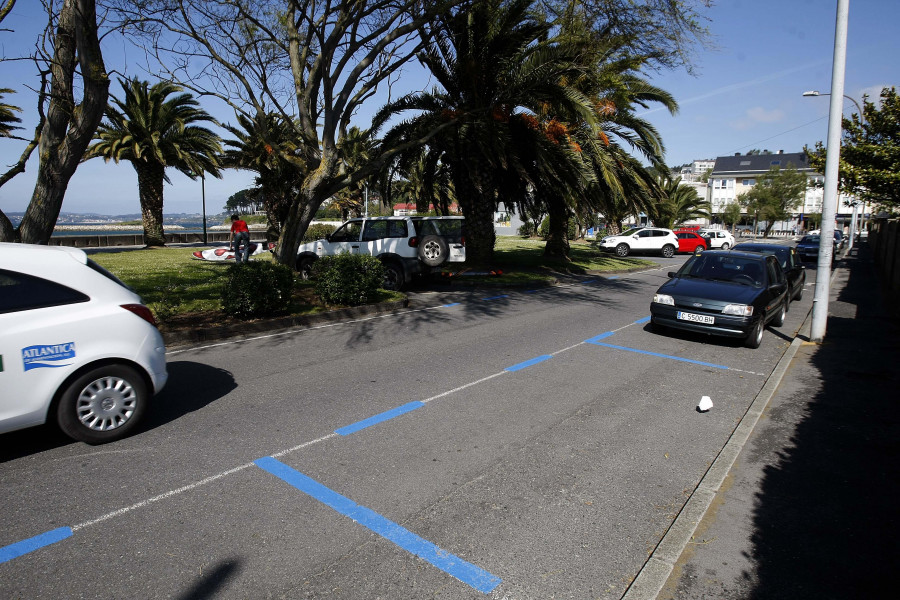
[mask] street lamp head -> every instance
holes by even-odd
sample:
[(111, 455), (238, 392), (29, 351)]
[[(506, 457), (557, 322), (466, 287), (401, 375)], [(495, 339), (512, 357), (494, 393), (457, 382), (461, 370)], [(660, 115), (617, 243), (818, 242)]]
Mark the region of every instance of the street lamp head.
[(819, 96), (820, 92), (816, 90), (812, 90), (804, 92), (803, 92), (802, 96)]

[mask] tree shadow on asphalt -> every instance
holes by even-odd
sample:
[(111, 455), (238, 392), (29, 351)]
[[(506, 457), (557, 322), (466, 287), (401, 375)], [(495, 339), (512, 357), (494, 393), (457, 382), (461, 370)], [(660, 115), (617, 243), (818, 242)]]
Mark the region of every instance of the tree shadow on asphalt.
[[(770, 423), (788, 421), (787, 430), (782, 432), (784, 447), (776, 463), (766, 466), (754, 510), (751, 560), (756, 564), (756, 576), (746, 574), (748, 582), (756, 581), (751, 598), (882, 598), (896, 595), (895, 574), (900, 561), (900, 511), (896, 508), (900, 485), (896, 467), (900, 458), (900, 380), (897, 370), (899, 324), (885, 312), (872, 262), (859, 261), (850, 272), (846, 287), (830, 308), (825, 342), (814, 348), (809, 369), (796, 371), (804, 389), (771, 410)], [(755, 445), (761, 453), (767, 441), (763, 436)]]
[[(559, 304), (589, 303), (598, 307), (613, 307), (619, 303), (616, 299), (603, 296), (604, 288), (619, 293), (644, 293), (649, 289), (646, 285), (626, 280), (610, 279), (598, 276), (573, 277), (565, 286), (522, 286), (514, 287), (468, 286), (439, 291), (413, 303), (408, 308), (393, 312), (397, 331), (404, 336), (417, 333), (427, 326), (437, 323), (451, 323), (459, 318), (459, 313), (438, 310), (441, 306), (452, 304), (459, 310), (465, 319), (472, 319), (468, 326), (477, 326), (480, 319), (499, 319), (507, 317), (511, 308), (518, 302), (534, 300)], [(354, 323), (355, 333), (346, 340), (347, 349), (358, 349), (381, 338), (385, 331), (377, 325), (385, 314), (348, 321)], [(274, 336), (263, 341), (263, 346), (275, 348), (286, 342), (286, 336)]]
[[(149, 408), (143, 420), (128, 437), (162, 426), (203, 407), (226, 395), (237, 387), (231, 372), (191, 361), (176, 361), (167, 363), (169, 377), (165, 388), (150, 401)], [(53, 423), (3, 434), (3, 443), (0, 452), (0, 463), (72, 444), (78, 444), (60, 431)]]

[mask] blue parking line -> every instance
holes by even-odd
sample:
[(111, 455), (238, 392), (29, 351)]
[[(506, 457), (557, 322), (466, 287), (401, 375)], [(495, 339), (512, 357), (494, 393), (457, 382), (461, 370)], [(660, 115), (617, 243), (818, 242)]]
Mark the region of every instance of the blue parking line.
[(652, 317), (651, 316), (647, 316), (647, 317), (640, 319), (634, 322), (636, 324), (641, 324), (646, 323), (650, 321)]
[(455, 556), (397, 524), (367, 508), (358, 504), (321, 484), (309, 477), (271, 457), (266, 457), (253, 461), (256, 465), (341, 514), (349, 518), (414, 555), (419, 557), (460, 581), (485, 594), (489, 593), (502, 582), (500, 578)]
[(366, 428), (401, 415), (426, 405), (420, 401), (413, 401), (401, 406), (373, 416), (358, 422), (335, 430), (335, 433), (346, 436)]
[(613, 280), (618, 279), (621, 277), (617, 275), (613, 275), (613, 276), (606, 277), (606, 280)]
[(509, 372), (513, 372), (521, 370), (533, 365), (549, 360), (553, 356), (549, 355), (543, 355), (538, 357), (528, 360), (506, 368), (504, 370)]
[(611, 331), (599, 335), (584, 341), (587, 343), (591, 343), (596, 344), (600, 340), (607, 338), (615, 334)]
[(586, 280), (579, 282), (582, 284), (586, 284), (593, 283), (597, 281), (596, 279), (588, 279), (590, 280)]
[(72, 536), (74, 531), (69, 527), (61, 527), (30, 538), (0, 548), (0, 563), (4, 563), (44, 547), (55, 543)]
[(457, 306), (461, 304), (459, 302), (455, 302), (453, 303), (452, 303), (441, 306), (441, 308), (447, 308)]
[(710, 363), (674, 356), (620, 346), (588, 340), (588, 342), (593, 343), (596, 345), (620, 350), (648, 355), (684, 362), (727, 370), (730, 368), (726, 366)]
[(491, 297), (483, 298), (484, 301), (494, 300), (509, 297), (508, 294), (502, 294), (504, 295), (500, 295)]

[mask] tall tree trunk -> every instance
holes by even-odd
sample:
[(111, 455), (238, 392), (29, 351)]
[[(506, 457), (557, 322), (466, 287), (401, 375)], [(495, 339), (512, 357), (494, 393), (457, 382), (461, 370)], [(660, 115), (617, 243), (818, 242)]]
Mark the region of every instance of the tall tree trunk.
[(568, 260), (569, 254), (568, 229), (568, 208), (564, 200), (560, 197), (547, 197), (548, 223), (548, 237), (546, 241), (544, 253), (545, 256), (556, 258), (563, 260)]
[(163, 199), (164, 167), (157, 163), (150, 163), (138, 160), (131, 162), (137, 173), (145, 244), (149, 247), (158, 246), (165, 246), (165, 240), (163, 222)]
[[(18, 240), (27, 243), (48, 243), (59, 215), (68, 183), (75, 171), (102, 118), (107, 103), (109, 82), (99, 44), (94, 0), (64, 0), (61, 10), (55, 40), (54, 56), (51, 66), (51, 89), (50, 102), (38, 149), (39, 163), (37, 179), (32, 198), (18, 230)], [(74, 99), (74, 78), (77, 59), (83, 81), (83, 98), (80, 105), (76, 105)]]
[(489, 184), (489, 177), (478, 168), (457, 163), (452, 166), (452, 171), (458, 203), (465, 219), (466, 263), (491, 267), (496, 239), (496, 232), (494, 226), (494, 205), (493, 192)]
[(308, 173), (297, 196), (292, 203), (282, 228), (276, 249), (275, 258), (277, 262), (295, 268), (298, 249), (309, 226), (320, 206), (334, 192), (330, 187), (332, 178), (337, 174), (340, 163), (336, 151), (324, 151), (321, 160), (315, 169)]

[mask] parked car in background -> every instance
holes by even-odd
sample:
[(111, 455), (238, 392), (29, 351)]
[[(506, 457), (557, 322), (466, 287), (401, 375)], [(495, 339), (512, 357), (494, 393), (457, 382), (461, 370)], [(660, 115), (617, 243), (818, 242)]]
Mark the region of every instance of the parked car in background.
[(744, 242), (732, 247), (736, 251), (742, 251), (757, 252), (774, 255), (778, 260), (788, 281), (790, 289), (790, 299), (799, 301), (802, 297), (806, 280), (806, 272), (796, 248), (776, 243)]
[[(818, 258), (821, 236), (817, 234), (810, 234), (805, 236), (799, 241), (795, 247), (799, 257), (803, 261), (817, 262)], [(834, 261), (835, 255), (838, 249), (836, 243), (833, 245), (832, 262)]]
[(437, 216), (433, 217), (408, 217), (380, 217), (351, 219), (323, 239), (300, 245), (296, 265), (302, 279), (309, 279), (313, 263), (321, 256), (333, 256), (341, 253), (364, 254), (379, 258), (384, 266), (385, 276), (383, 287), (390, 290), (399, 290), (416, 275), (425, 273), (448, 262), (465, 262), (464, 217)]
[(708, 248), (708, 241), (693, 231), (680, 230), (676, 230), (675, 234), (678, 239), (678, 252), (683, 252), (692, 253), (705, 250)]
[(726, 230), (714, 229), (700, 229), (697, 233), (707, 240), (709, 249), (719, 249), (726, 250), (734, 246), (735, 242), (734, 236)]
[(669, 229), (652, 227), (637, 227), (628, 230), (618, 235), (606, 236), (600, 242), (600, 249), (607, 251), (613, 251), (618, 257), (625, 257), (634, 252), (644, 252), (657, 253), (667, 258), (672, 257), (679, 247), (678, 239), (673, 231)]
[(116, 440), (131, 432), (146, 411), (151, 397), (165, 385), (167, 377), (164, 343), (150, 310), (141, 303), (141, 298), (111, 274), (88, 258), (83, 250), (61, 246), (44, 246), (0, 242), (0, 400), (0, 434), (52, 421), (73, 439), (93, 444)]
[(658, 289), (651, 303), (651, 325), (656, 331), (674, 328), (720, 336), (742, 338), (749, 348), (759, 348), (765, 326), (770, 323), (777, 327), (783, 325), (790, 301), (788, 283), (777, 259), (773, 256), (754, 252), (707, 251), (689, 258), (677, 272), (669, 274), (670, 279)]

